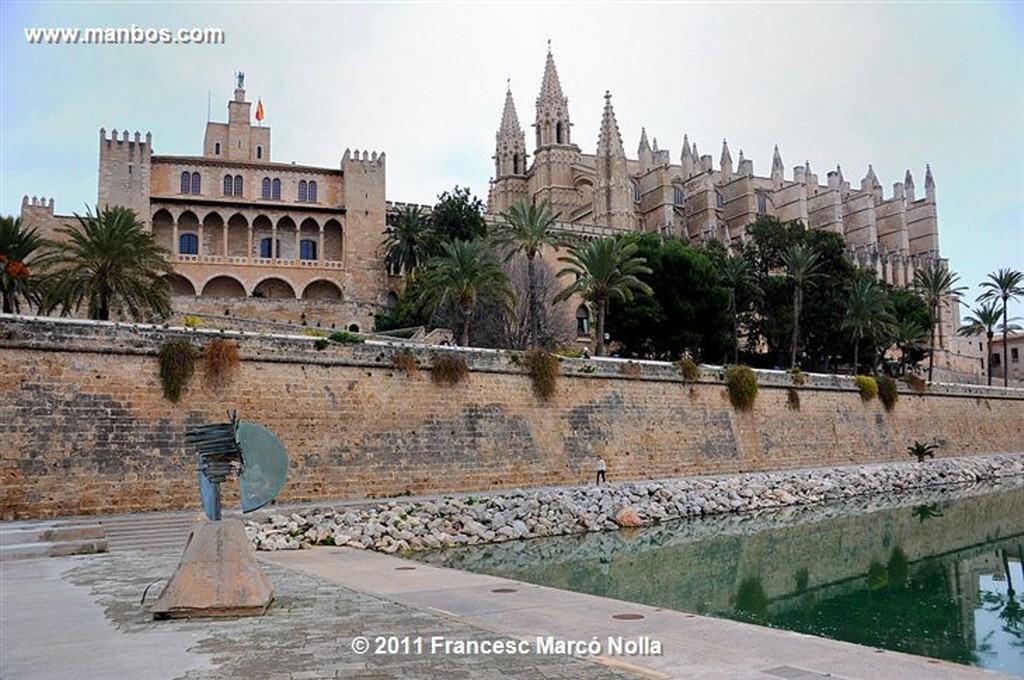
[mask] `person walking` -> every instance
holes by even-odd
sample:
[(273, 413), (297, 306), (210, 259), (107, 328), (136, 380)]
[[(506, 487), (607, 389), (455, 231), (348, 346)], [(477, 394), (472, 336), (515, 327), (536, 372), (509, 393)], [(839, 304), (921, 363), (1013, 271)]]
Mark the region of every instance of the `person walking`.
[(606, 482), (606, 465), (605, 460), (599, 455), (596, 468), (596, 484), (599, 485), (603, 482)]

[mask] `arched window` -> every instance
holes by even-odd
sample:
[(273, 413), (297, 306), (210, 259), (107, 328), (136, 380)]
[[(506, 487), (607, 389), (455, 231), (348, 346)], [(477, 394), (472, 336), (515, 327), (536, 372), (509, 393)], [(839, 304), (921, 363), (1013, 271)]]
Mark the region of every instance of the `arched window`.
[(198, 255), (198, 247), (199, 241), (197, 235), (192, 233), (184, 233), (179, 235), (179, 254), (184, 255)]
[(756, 194), (757, 206), (757, 211), (759, 215), (767, 215), (767, 204), (768, 202), (766, 193), (762, 191)]
[(243, 195), (243, 179), (241, 175), (236, 175), (234, 178), (234, 195), (239, 197)]
[(300, 180), (298, 187), (298, 196), (297, 200), (300, 202), (307, 202), (307, 184), (305, 180)]
[(315, 261), (317, 258), (317, 241), (310, 239), (304, 239), (300, 241), (300, 260), (304, 260)]
[(563, 143), (563, 127), (561, 121), (556, 122), (556, 143), (560, 144)]
[(214, 152), (215, 150), (215, 155), (220, 155), (221, 151), (221, 145), (218, 141), (216, 144), (215, 142), (215, 147)]
[(191, 187), (191, 177), (190, 173), (186, 171), (187, 172), (182, 172), (180, 180), (180, 193), (185, 194), (189, 194)]
[(261, 145), (258, 145), (256, 149), (256, 158), (258, 159), (262, 159), (263, 154), (263, 150)]
[[(273, 240), (269, 237), (265, 237), (260, 240), (260, 257), (266, 259), (276, 257), (280, 258), (280, 241), (276, 241), (276, 248), (272, 248)], [(277, 255), (272, 251), (276, 250), (276, 254)]]
[(199, 172), (193, 172), (191, 178), (191, 193), (197, 195), (201, 193), (201, 177)]
[(683, 188), (679, 185), (673, 185), (673, 204), (676, 206), (683, 206), (685, 203), (685, 196)]
[(281, 200), (281, 183), (279, 178), (274, 178), (272, 185), (272, 196), (273, 200)]
[(269, 200), (271, 197), (271, 182), (270, 178), (266, 177), (262, 180), (262, 199)]
[(233, 192), (233, 179), (231, 175), (225, 175), (223, 184), (223, 188), (224, 196), (232, 196)]
[(308, 194), (307, 198), (309, 202), (313, 203), (317, 202), (317, 183), (314, 181), (310, 181), (308, 184)]
[(576, 313), (577, 327), (577, 336), (589, 336), (590, 332), (590, 326), (589, 309), (584, 305), (580, 305), (577, 309)]
[(633, 195), (633, 199), (635, 203), (640, 203), (641, 199), (641, 192), (639, 183), (635, 180), (631, 180), (631, 183)]
[(513, 154), (513, 174), (520, 174), (520, 157), (518, 153)]

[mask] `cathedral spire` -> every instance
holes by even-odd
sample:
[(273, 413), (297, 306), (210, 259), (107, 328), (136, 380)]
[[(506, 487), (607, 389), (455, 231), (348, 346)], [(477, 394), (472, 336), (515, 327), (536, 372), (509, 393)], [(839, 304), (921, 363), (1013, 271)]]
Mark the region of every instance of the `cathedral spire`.
[(632, 229), (635, 225), (632, 185), (628, 176), (627, 163), (620, 133), (611, 102), (611, 94), (606, 91), (604, 109), (600, 129), (595, 162), (596, 180), (594, 190), (593, 215), (595, 223), (611, 228), (620, 229)]
[(775, 179), (777, 174), (781, 180), (784, 172), (784, 167), (778, 145), (775, 145), (774, 148), (772, 166), (772, 178)]
[(496, 135), (495, 159), (495, 179), (510, 176), (522, 176), (526, 174), (527, 157), (525, 143), (525, 136), (518, 119), (510, 87), (507, 91), (500, 125)]
[(908, 203), (915, 201), (915, 188), (913, 178), (910, 170), (908, 169), (905, 174), (904, 185), (905, 195)]
[(498, 136), (507, 135), (522, 135), (523, 132), (519, 122), (511, 91), (509, 86), (506, 96), (500, 127), (498, 132)]
[(929, 202), (935, 202), (935, 185), (931, 170), (930, 165), (926, 165), (926, 169), (924, 185), (926, 198)]
[(553, 56), (549, 46), (540, 92), (536, 102), (536, 143), (538, 148), (554, 145), (571, 145), (571, 124), (568, 113), (567, 99), (563, 94)]
[(623, 144), (612, 105), (610, 92), (606, 91), (605, 102), (597, 148), (597, 156), (625, 156)]
[(720, 171), (727, 176), (732, 174), (732, 160), (726, 140), (723, 139), (722, 151), (720, 159)]

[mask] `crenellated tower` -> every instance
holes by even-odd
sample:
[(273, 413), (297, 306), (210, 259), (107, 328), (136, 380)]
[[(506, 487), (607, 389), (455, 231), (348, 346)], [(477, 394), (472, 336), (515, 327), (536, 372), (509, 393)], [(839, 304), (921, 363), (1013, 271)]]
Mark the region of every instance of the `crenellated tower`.
[[(228, 104), (228, 123), (207, 122), (204, 140), (204, 157), (223, 161), (265, 164), (270, 162), (271, 153), (270, 142), (270, 128), (262, 126), (262, 121), (257, 127), (251, 124), (252, 116), (251, 103), (246, 100), (246, 92), (244, 88), (244, 74), (239, 72), (233, 98)], [(256, 116), (261, 117), (258, 110)]]
[(489, 200), (490, 211), (497, 213), (503, 213), (517, 200), (529, 198), (527, 179), (528, 164), (525, 141), (525, 135), (518, 119), (510, 88), (507, 91), (501, 122), (496, 135), (495, 166), (495, 176), (491, 184)]
[(97, 202), (100, 209), (109, 206), (121, 205), (132, 209), (141, 221), (148, 224), (150, 219), (151, 167), (152, 163), (152, 136), (148, 131), (143, 139), (137, 130), (132, 137), (126, 129), (119, 138), (117, 130), (112, 130), (109, 138), (105, 129), (100, 128), (100, 147), (98, 176), (98, 195)]

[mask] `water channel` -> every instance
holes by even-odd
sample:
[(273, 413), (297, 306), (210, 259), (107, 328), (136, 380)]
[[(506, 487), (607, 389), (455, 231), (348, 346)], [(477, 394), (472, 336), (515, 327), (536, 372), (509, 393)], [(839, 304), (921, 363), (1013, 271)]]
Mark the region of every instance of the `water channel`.
[(869, 497), (838, 504), (796, 507), (668, 523), (650, 528), (537, 539), (419, 553), (411, 556), (430, 563), (655, 606), (748, 622), (992, 669), (1024, 677), (1024, 575), (1021, 558), (1024, 547), (1024, 479), (1016, 478), (998, 483), (909, 493), (895, 498)]

